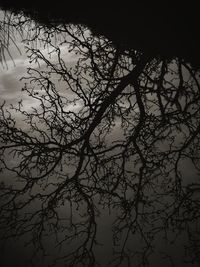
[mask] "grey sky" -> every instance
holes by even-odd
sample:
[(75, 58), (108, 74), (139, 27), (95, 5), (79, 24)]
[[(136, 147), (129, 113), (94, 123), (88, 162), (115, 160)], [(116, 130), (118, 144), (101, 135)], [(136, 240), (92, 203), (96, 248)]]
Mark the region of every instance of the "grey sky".
[[(22, 99), (24, 102), (24, 106), (27, 110), (36, 104), (32, 98), (28, 97), (26, 93), (22, 92), (21, 89), (23, 86), (24, 82), (19, 80), (21, 77), (26, 76), (27, 67), (33, 67), (37, 68), (39, 66), (32, 63), (30, 66), (29, 60), (25, 54), (24, 45), (21, 41), (18, 36), (15, 41), (21, 52), (21, 55), (13, 44), (11, 44), (10, 49), (11, 54), (14, 62), (7, 56), (6, 64), (0, 66), (0, 103), (5, 100), (8, 106), (10, 104), (15, 104)], [(101, 224), (102, 228), (100, 234), (99, 232), (100, 237), (105, 244), (104, 250), (99, 249), (98, 255), (100, 259), (109, 255), (111, 248), (108, 244), (110, 244), (111, 222), (113, 218), (112, 215), (108, 215), (107, 211), (104, 212), (102, 212), (102, 216), (99, 220)], [(9, 251), (6, 252), (4, 260), (4, 267), (10, 267), (11, 264), (15, 264), (15, 266), (17, 261), (23, 267), (24, 261), (23, 257), (24, 253), (29, 253), (29, 250), (25, 248), (21, 242), (19, 242), (16, 249), (16, 243), (11, 243)], [(62, 55), (65, 60), (69, 65), (73, 63), (76, 59), (74, 55), (69, 53), (66, 45), (63, 45), (61, 49)], [(198, 174), (194, 171), (187, 161), (184, 165), (183, 171), (185, 174), (186, 179), (197, 178)], [(177, 261), (181, 261), (183, 251), (175, 251), (176, 247), (166, 249), (169, 250), (170, 250), (171, 254), (177, 256)], [(165, 250), (166, 248), (164, 243), (161, 237), (158, 237), (157, 242), (157, 246)], [(154, 256), (152, 266), (160, 266), (160, 262)], [(119, 135), (120, 130), (118, 125), (113, 134), (116, 139)], [(41, 47), (41, 52), (48, 56), (48, 48)], [(130, 245), (135, 246), (139, 242), (132, 239), (131, 238)], [(21, 116), (16, 114), (12, 114), (18, 117), (17, 119), (20, 123)], [(9, 252), (13, 256), (7, 260)], [(169, 263), (167, 262), (161, 266), (169, 266)], [(64, 89), (61, 85), (60, 92)], [(42, 64), (40, 68), (44, 67)], [(181, 243), (182, 239), (178, 242)], [(180, 262), (176, 263), (180, 265)], [(184, 266), (182, 262), (182, 266)]]

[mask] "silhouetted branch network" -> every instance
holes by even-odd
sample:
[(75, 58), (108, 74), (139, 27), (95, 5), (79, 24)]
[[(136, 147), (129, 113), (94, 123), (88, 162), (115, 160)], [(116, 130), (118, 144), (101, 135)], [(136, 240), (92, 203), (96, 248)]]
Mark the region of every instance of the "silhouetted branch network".
[[(45, 54), (42, 49), (27, 46), (27, 53), (33, 65), (22, 79), (25, 83), (22, 91), (32, 99), (32, 108), (27, 109), (20, 100), (17, 106), (6, 107), (6, 103), (1, 104), (0, 123), (0, 158), (2, 169), (0, 199), (0, 220), (1, 238), (5, 239), (27, 235), (37, 252), (42, 251), (46, 254), (45, 241), (49, 236), (55, 237), (55, 245), (62, 248), (54, 263), (61, 260), (68, 266), (98, 266), (96, 254), (101, 232), (99, 221), (102, 214), (109, 210), (114, 214), (112, 223), (113, 239), (113, 254), (107, 262), (109, 266), (138, 266), (147, 266), (153, 254), (159, 251), (156, 239), (163, 236), (166, 242), (176, 243), (180, 235), (187, 233), (186, 260), (190, 262), (200, 262), (199, 251), (200, 186), (199, 182), (200, 120), (200, 96), (199, 73), (181, 59), (155, 58), (134, 50), (124, 50), (119, 47), (114, 47), (110, 41), (101, 36), (94, 36), (82, 26), (61, 25), (45, 31), (41, 29), (35, 37), (48, 47), (50, 57)], [(197, 174), (197, 178), (185, 179), (183, 165), (189, 162)], [(74, 61), (70, 65), (62, 54), (68, 48), (74, 57)], [(58, 33), (62, 36), (59, 44), (53, 40)], [(140, 241), (136, 246), (131, 245), (133, 238)], [(20, 114), (21, 122), (17, 121), (13, 114)], [(13, 173), (10, 179), (6, 178), (5, 172)]]

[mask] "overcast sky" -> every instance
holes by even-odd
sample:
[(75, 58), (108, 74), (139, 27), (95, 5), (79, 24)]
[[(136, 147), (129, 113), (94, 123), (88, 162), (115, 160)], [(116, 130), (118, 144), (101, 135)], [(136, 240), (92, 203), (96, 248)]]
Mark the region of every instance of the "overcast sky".
[[(7, 60), (0, 65), (0, 104), (5, 100), (9, 104), (15, 104), (23, 98), (24, 105), (27, 109), (31, 108), (34, 104), (32, 98), (28, 97), (26, 93), (21, 91), (22, 86), (23, 88), (24, 81), (20, 81), (20, 77), (26, 76), (27, 67), (30, 67), (29, 61), (25, 52), (24, 45), (18, 36), (15, 41), (17, 46), (21, 52), (21, 55), (12, 43), (10, 47), (10, 52), (12, 56), (13, 60), (8, 55), (6, 56)], [(5, 254), (3, 266), (1, 267), (10, 267), (14, 262), (17, 267), (16, 262), (20, 263), (22, 267), (24, 255), (29, 253), (28, 249), (24, 247), (22, 243), (19, 243), (16, 248), (15, 243), (10, 243), (9, 251)], [(106, 236), (109, 240), (110, 238), (111, 229), (110, 225), (111, 217), (105, 213), (103, 219), (100, 219), (102, 228), (101, 236), (104, 241)], [(73, 54), (69, 54), (67, 47), (63, 45), (61, 49), (66, 62), (69, 64), (71, 64), (76, 60)], [(196, 172), (193, 173), (193, 171), (188, 163), (183, 166), (185, 175), (189, 181), (191, 177), (197, 176)], [(168, 248), (171, 252), (171, 254), (175, 255), (177, 259), (177, 265), (183, 256), (183, 252), (178, 250), (173, 250), (176, 248)], [(103, 249), (105, 251), (99, 250), (99, 257), (104, 257), (110, 253), (111, 247), (109, 249), (108, 245)], [(48, 54), (48, 49), (41, 48), (42, 53), (46, 55)], [(154, 266), (159, 266), (160, 262), (157, 262), (157, 258), (154, 258)], [(165, 265), (163, 262), (162, 266), (168, 267), (170, 263), (166, 262)], [(13, 257), (8, 258), (9, 252), (12, 256)], [(36, 65), (34, 66), (32, 62), (31, 67), (38, 67)], [(161, 246), (165, 247), (164, 243), (161, 243)], [(114, 135), (118, 135), (117, 130)], [(18, 121), (20, 121), (20, 117), (18, 116)]]

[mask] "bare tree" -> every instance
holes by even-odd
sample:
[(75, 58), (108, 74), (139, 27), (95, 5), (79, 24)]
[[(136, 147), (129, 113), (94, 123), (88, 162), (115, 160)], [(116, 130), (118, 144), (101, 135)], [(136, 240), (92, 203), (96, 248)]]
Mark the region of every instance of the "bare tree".
[[(26, 236), (30, 238), (29, 242), (34, 244), (36, 252), (46, 253), (45, 244), (46, 238), (55, 237), (55, 244), (62, 249), (52, 264), (62, 261), (67, 266), (98, 266), (96, 250), (99, 245), (99, 219), (103, 213), (103, 209), (109, 210), (114, 214), (112, 223), (113, 235), (113, 256), (107, 261), (108, 266), (137, 266), (145, 266), (151, 263), (151, 257), (159, 251), (157, 238), (164, 237), (167, 243), (175, 243), (183, 235), (187, 235), (185, 247), (187, 252), (185, 260), (191, 263), (200, 263), (200, 245), (198, 237), (200, 224), (199, 173), (200, 131), (200, 96), (199, 73), (181, 58), (170, 59), (155, 57), (134, 50), (113, 46), (112, 42), (101, 36), (93, 36), (86, 28), (79, 26), (62, 25), (47, 29), (41, 28), (34, 37), (48, 46), (52, 59), (48, 57), (37, 48), (26, 47), (31, 62), (38, 63), (38, 67), (29, 68), (22, 91), (28, 94), (34, 103), (31, 110), (27, 110), (20, 100), (17, 106), (6, 107), (4, 102), (1, 106), (0, 121), (0, 157), (2, 177), (0, 196), (0, 226), (2, 239)], [(76, 63), (70, 67), (62, 56), (62, 47), (64, 43), (76, 57)], [(188, 179), (184, 177), (183, 165), (189, 162), (198, 176)], [(20, 127), (12, 113), (20, 113), (26, 127)], [(12, 181), (7, 181), (4, 177), (5, 170), (14, 174)], [(62, 37), (61, 43), (54, 42), (54, 36), (59, 33)], [(139, 240), (139, 245), (132, 247), (133, 238)], [(166, 250), (164, 257), (173, 261)]]

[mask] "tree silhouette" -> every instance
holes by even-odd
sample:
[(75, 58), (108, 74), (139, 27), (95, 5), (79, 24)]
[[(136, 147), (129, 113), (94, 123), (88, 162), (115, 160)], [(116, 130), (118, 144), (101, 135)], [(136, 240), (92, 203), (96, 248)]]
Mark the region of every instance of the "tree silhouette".
[[(199, 225), (200, 207), (199, 191), (200, 111), (200, 96), (199, 73), (181, 58), (168, 59), (113, 45), (111, 41), (102, 36), (94, 36), (83, 26), (66, 25), (54, 26), (50, 29), (41, 26), (32, 40), (37, 40), (43, 43), (44, 47), (48, 47), (50, 57), (34, 46), (27, 46), (27, 53), (34, 66), (28, 69), (27, 76), (22, 78), (25, 84), (21, 90), (33, 100), (33, 107), (28, 111), (21, 100), (16, 106), (7, 107), (5, 102), (1, 104), (0, 121), (0, 159), (1, 165), (0, 218), (1, 240), (27, 235), (30, 244), (34, 244), (35, 252), (46, 254), (46, 240), (52, 238), (61, 251), (53, 260), (51, 264), (56, 264), (60, 261), (67, 266), (98, 266), (96, 251), (100, 244), (100, 219), (105, 209), (112, 213), (113, 254), (107, 262), (109, 266), (145, 266), (151, 263), (151, 257), (160, 251), (156, 239), (163, 237), (168, 244), (176, 243), (182, 235), (186, 235), (185, 260), (189, 263), (200, 263)], [(197, 175), (193, 177), (185, 178), (183, 165), (189, 162)], [(74, 55), (75, 63), (69, 66), (63, 55), (62, 46)], [(163, 256), (171, 261), (173, 267), (173, 260), (167, 250)], [(16, 119), (13, 113), (21, 116), (22, 126)], [(5, 172), (12, 173), (11, 179), (6, 178)], [(136, 246), (132, 246), (133, 238), (139, 242)], [(54, 38), (59, 35), (60, 39), (55, 42)]]

